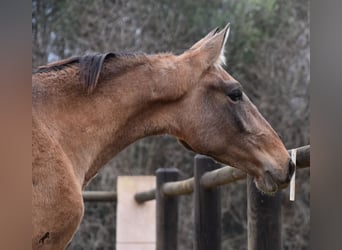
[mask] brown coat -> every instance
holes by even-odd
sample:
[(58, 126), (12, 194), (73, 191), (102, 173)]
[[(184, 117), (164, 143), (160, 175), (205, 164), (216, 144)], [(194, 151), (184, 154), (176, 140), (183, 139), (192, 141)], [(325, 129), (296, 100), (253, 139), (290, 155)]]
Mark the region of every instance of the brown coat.
[(82, 189), (106, 162), (128, 145), (143, 137), (159, 134), (168, 134), (176, 136), (182, 143), (196, 152), (209, 155), (222, 162), (241, 169), (254, 176), (257, 187), (266, 192), (275, 192), (279, 186), (287, 183), (291, 174), (289, 167), (289, 155), (280, 139), (243, 92), (241, 85), (221, 67), (224, 60), (224, 47), (229, 31), (229, 24), (220, 32), (214, 30), (188, 50), (179, 56), (168, 54), (146, 55), (142, 54), (134, 55), (110, 54), (75, 57), (39, 68), (32, 76), (32, 224), (33, 229), (32, 242), (32, 249), (64, 249), (73, 237), (81, 220), (83, 213)]

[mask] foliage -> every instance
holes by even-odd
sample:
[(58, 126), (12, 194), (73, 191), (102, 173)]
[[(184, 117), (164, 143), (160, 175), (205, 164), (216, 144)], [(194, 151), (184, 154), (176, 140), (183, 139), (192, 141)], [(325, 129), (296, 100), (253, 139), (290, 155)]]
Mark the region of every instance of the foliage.
[[(228, 62), (227, 68), (234, 77), (241, 82), (245, 90), (264, 116), (281, 136), (288, 148), (309, 144), (309, 43), (308, 0), (194, 0), (150, 0), (138, 1), (128, 0), (102, 1), (78, 0), (71, 1), (61, 0), (33, 0), (32, 5), (32, 23), (33, 63), (34, 67), (58, 59), (91, 52), (120, 51), (143, 51), (149, 53), (171, 51), (179, 54), (215, 27), (222, 26), (229, 20), (232, 26), (227, 48)], [(157, 167), (179, 167), (184, 178), (192, 176), (193, 153), (185, 150), (170, 136), (161, 136), (141, 140), (128, 147), (113, 159), (107, 165), (87, 188), (93, 190), (112, 190), (115, 186), (115, 176), (122, 175), (153, 174)], [(114, 204), (86, 204), (85, 217), (69, 249), (113, 249), (115, 238), (115, 217)], [(308, 249), (310, 210), (309, 172), (304, 170), (298, 174), (297, 201), (291, 205), (284, 197), (284, 249)], [(246, 249), (246, 190), (244, 181), (221, 188), (224, 196), (222, 207), (223, 229), (222, 244), (223, 249)], [(191, 211), (192, 197), (181, 197), (180, 213), (179, 249), (192, 249), (192, 228)]]

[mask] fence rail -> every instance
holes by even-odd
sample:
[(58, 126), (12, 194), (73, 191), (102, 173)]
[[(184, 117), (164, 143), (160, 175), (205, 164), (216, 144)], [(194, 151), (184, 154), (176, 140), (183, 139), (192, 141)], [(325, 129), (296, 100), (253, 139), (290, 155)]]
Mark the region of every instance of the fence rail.
[[(224, 166), (220, 168), (206, 173), (201, 177), (200, 182), (202, 186), (206, 188), (210, 188), (235, 182), (236, 181), (244, 179), (247, 177), (246, 173), (238, 169), (234, 168), (230, 166)], [(172, 182), (165, 183), (161, 189), (163, 194), (169, 196), (174, 196), (185, 195), (193, 193), (194, 189), (194, 178), (192, 177), (188, 179)], [(310, 145), (306, 145), (297, 149), (297, 158), (296, 165), (298, 169), (305, 168), (310, 166)], [(137, 193), (135, 197), (136, 201), (140, 203), (151, 200), (155, 199), (156, 190), (149, 190), (145, 192)]]
[[(212, 159), (198, 154), (195, 158), (194, 173), (194, 177), (183, 180), (178, 180), (179, 173), (177, 169), (173, 168), (161, 168), (156, 171), (156, 189), (152, 189), (147, 191), (136, 193), (134, 197), (136, 202), (141, 203), (156, 199), (156, 234), (156, 250), (177, 250), (178, 196), (194, 193), (194, 217), (195, 221), (194, 250), (221, 250), (221, 208), (220, 203), (221, 199), (219, 186), (227, 184), (247, 178), (247, 208), (248, 250), (278, 250), (282, 249), (281, 224), (282, 226), (281, 199), (282, 192), (278, 192), (273, 196), (268, 196), (263, 194), (256, 188), (252, 177), (246, 175), (243, 171), (227, 166), (220, 165)], [(115, 191), (85, 191), (83, 194), (84, 201), (116, 201), (117, 196)], [(305, 168), (310, 166), (310, 144), (296, 149), (297, 153), (296, 163), (297, 169)]]
[(113, 202), (117, 200), (117, 195), (116, 191), (83, 191), (83, 200), (86, 202)]
[[(228, 166), (223, 166), (223, 167), (213, 171), (204, 174), (201, 179), (201, 185), (207, 188), (213, 187), (215, 186), (228, 184), (236, 181), (241, 180), (246, 178), (246, 173), (238, 169)], [(172, 196), (187, 195), (193, 193), (194, 189), (194, 179), (192, 176), (191, 178), (174, 182), (170, 182), (163, 184), (162, 191), (164, 195)], [(116, 191), (83, 191), (83, 197), (84, 201), (89, 202), (112, 202), (116, 201)], [(297, 148), (297, 160), (296, 165), (298, 169), (305, 168), (310, 166), (310, 144), (302, 147)], [(156, 190), (152, 189), (147, 191), (136, 194), (134, 198), (138, 203), (142, 203), (156, 198)]]

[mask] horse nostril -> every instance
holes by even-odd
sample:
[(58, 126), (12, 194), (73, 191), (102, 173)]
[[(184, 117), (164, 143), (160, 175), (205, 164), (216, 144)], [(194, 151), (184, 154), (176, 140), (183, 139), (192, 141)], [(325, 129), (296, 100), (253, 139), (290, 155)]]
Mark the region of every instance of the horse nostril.
[(290, 180), (295, 170), (295, 165), (291, 159), (290, 159), (289, 163), (289, 167), (288, 176), (289, 180)]

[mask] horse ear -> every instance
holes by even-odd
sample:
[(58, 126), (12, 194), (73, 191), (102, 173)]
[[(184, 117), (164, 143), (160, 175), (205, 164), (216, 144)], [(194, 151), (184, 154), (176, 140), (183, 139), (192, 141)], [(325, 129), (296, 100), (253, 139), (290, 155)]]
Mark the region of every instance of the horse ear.
[[(219, 66), (226, 63), (224, 54), (224, 50), (227, 39), (229, 35), (230, 23), (228, 23), (223, 30), (219, 32), (215, 31), (211, 36), (206, 39), (204, 38), (198, 42), (200, 45), (195, 44), (192, 48), (196, 46), (193, 50), (193, 55), (197, 58), (194, 60), (198, 60), (204, 68), (211, 66)], [(211, 31), (208, 35), (212, 33)]]
[(210, 32), (204, 37), (193, 45), (192, 46), (190, 49), (190, 50), (194, 50), (201, 46), (202, 44), (214, 35), (217, 34), (218, 30), (219, 32), (219, 28), (217, 27)]

